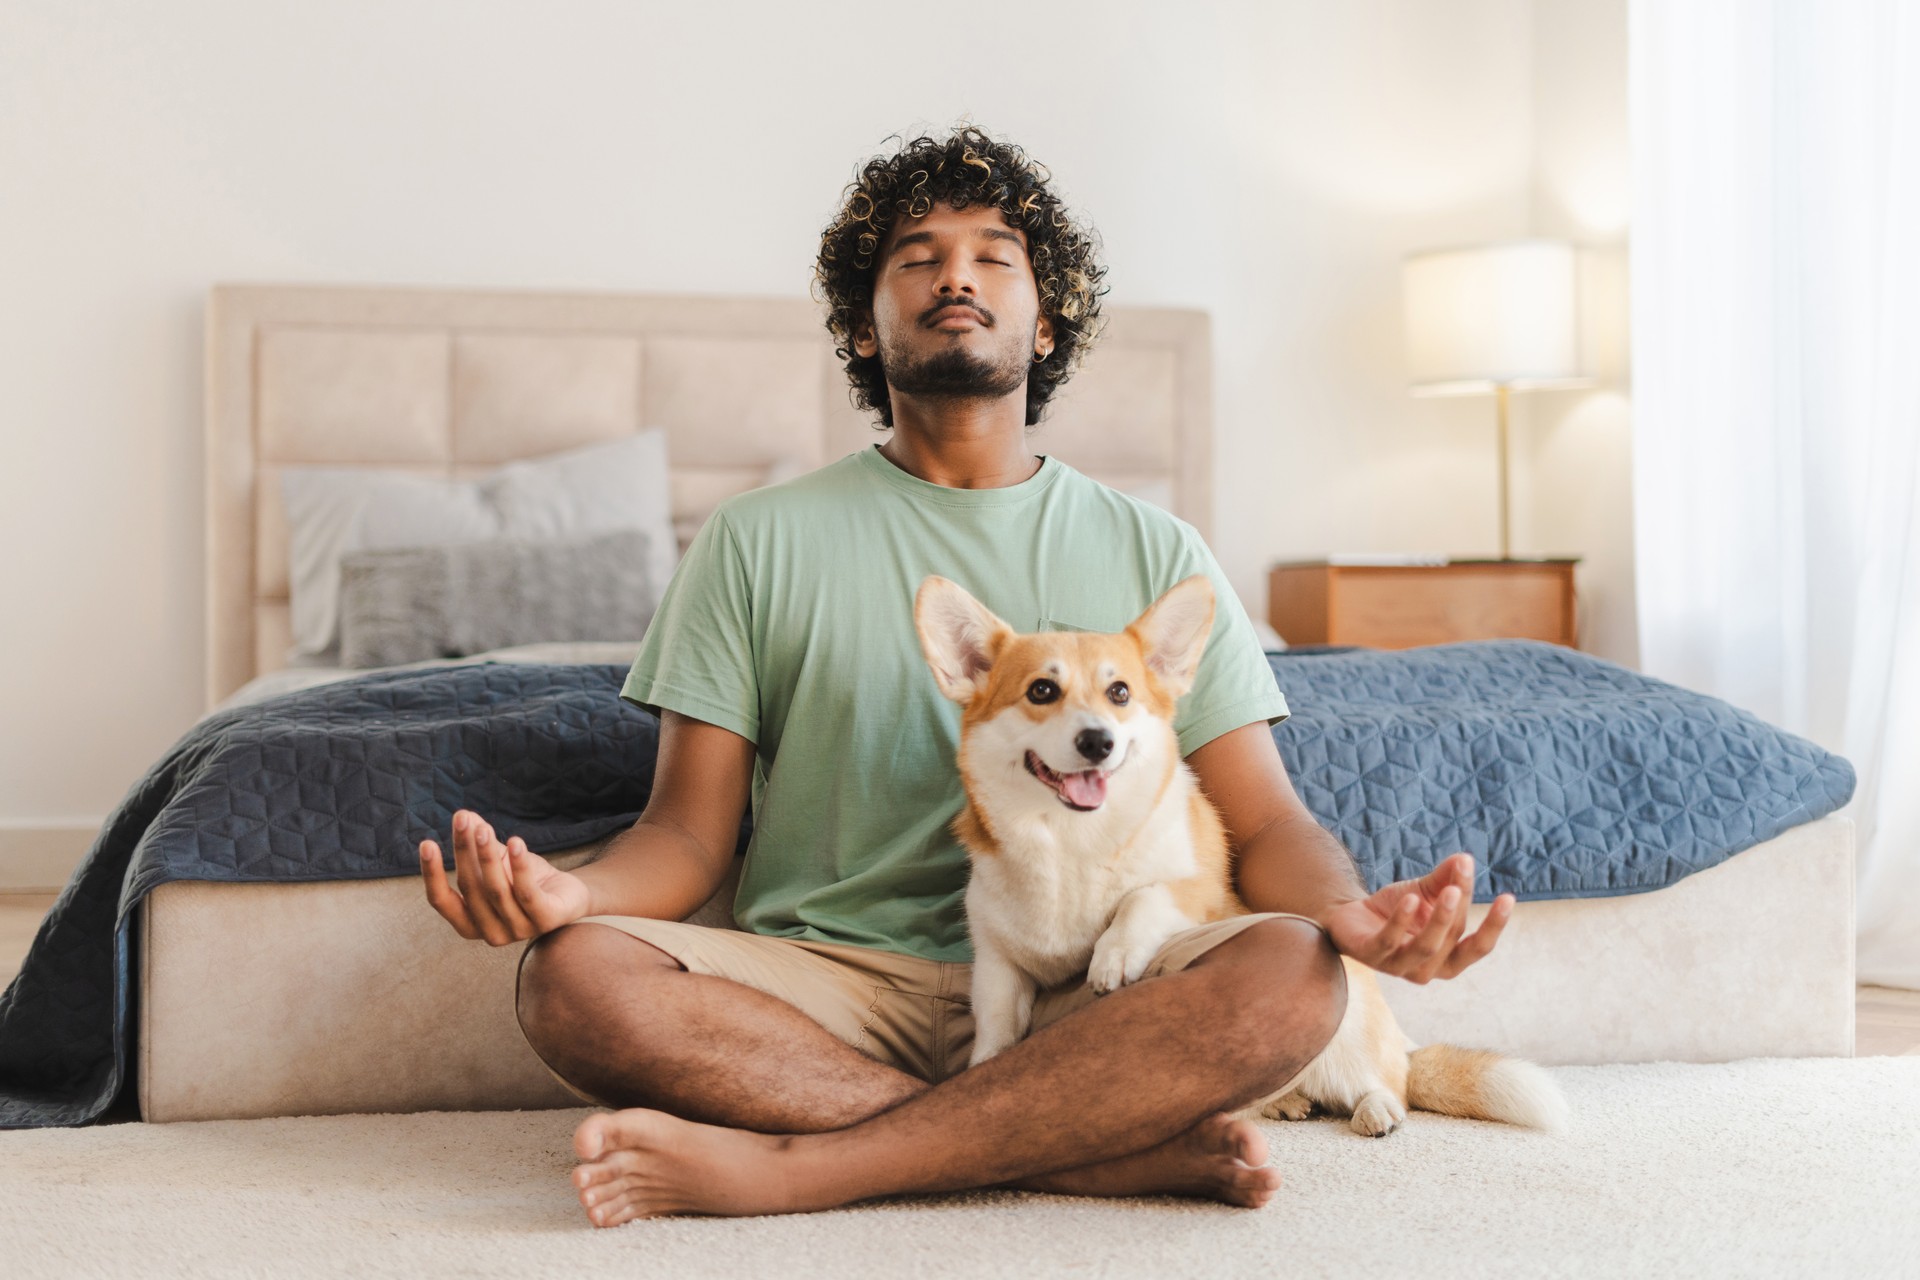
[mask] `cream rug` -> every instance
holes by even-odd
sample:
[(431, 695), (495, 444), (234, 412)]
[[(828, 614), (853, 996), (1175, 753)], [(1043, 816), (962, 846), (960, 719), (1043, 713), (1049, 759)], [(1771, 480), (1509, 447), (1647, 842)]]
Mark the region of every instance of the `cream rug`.
[(585, 1225), (568, 1183), (571, 1129), (585, 1111), (333, 1117), (0, 1133), (0, 1275), (25, 1276), (504, 1276), (575, 1275), (764, 1277), (1121, 1276), (1514, 1276), (1769, 1275), (1920, 1276), (1920, 1057), (1556, 1069), (1575, 1119), (1560, 1137), (1421, 1114), (1388, 1139), (1362, 1139), (1331, 1120), (1268, 1127), (1284, 1187), (1266, 1209), (1246, 1210), (1172, 1199), (1105, 1201), (997, 1191), (893, 1201), (795, 1218), (652, 1220), (599, 1232)]

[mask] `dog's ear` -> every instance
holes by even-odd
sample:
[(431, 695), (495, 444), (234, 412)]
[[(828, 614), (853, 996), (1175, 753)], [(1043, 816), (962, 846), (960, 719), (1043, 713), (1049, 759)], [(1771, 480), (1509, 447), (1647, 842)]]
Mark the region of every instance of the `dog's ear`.
[(985, 687), (985, 679), (997, 654), (1013, 633), (1011, 628), (957, 584), (940, 576), (931, 576), (923, 582), (916, 595), (914, 618), (923, 651), (943, 695), (965, 706)]
[(1212, 628), (1216, 602), (1211, 581), (1203, 574), (1195, 574), (1174, 585), (1126, 629), (1140, 646), (1145, 662), (1171, 697), (1178, 699), (1191, 688)]

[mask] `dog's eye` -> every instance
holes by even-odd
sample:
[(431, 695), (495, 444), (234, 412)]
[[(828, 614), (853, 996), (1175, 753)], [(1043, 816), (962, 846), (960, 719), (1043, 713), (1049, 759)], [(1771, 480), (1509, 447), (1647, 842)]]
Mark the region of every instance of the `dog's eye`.
[(1059, 689), (1053, 681), (1045, 679), (1038, 679), (1031, 683), (1027, 691), (1027, 696), (1030, 701), (1036, 704), (1044, 704), (1054, 702), (1059, 696)]
[(1117, 705), (1125, 706), (1128, 702), (1131, 695), (1128, 686), (1123, 682), (1116, 681), (1107, 689), (1106, 694), (1110, 701)]

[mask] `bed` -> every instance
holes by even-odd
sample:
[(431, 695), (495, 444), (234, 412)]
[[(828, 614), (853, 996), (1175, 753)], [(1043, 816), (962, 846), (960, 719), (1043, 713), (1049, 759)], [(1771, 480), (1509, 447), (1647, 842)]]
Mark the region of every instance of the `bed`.
[[(278, 509), (276, 468), (297, 463), (410, 468), (456, 476), (654, 422), (669, 428), (674, 526), (683, 546), (720, 499), (760, 483), (776, 465), (816, 466), (882, 438), (847, 402), (845, 381), (812, 304), (801, 300), (236, 285), (213, 290), (208, 313), (207, 547), (208, 703), (212, 713), (339, 680), (346, 672), (290, 669), (285, 521)], [(299, 1114), (577, 1105), (524, 1046), (510, 1002), (517, 950), (462, 942), (426, 907), (416, 878), (388, 878), (241, 885), (179, 880), (157, 886), (136, 908), (137, 1095), (141, 1116), (156, 1121)], [(1844, 816), (1804, 822), (1666, 888), (1621, 896), (1521, 902), (1498, 951), (1458, 979), (1420, 987), (1385, 979), (1388, 999), (1414, 1039), (1487, 1044), (1550, 1064), (1851, 1054), (1853, 1033), (1853, 835)], [(1159, 501), (1211, 537), (1210, 337), (1204, 313), (1118, 308), (1106, 338), (1055, 408), (1035, 445), (1101, 480)], [(623, 663), (633, 645), (532, 646), (445, 663)], [(695, 919), (728, 926), (731, 879)], [(566, 865), (592, 858), (606, 837), (553, 854)], [(626, 386), (628, 399), (589, 403), (584, 388)]]

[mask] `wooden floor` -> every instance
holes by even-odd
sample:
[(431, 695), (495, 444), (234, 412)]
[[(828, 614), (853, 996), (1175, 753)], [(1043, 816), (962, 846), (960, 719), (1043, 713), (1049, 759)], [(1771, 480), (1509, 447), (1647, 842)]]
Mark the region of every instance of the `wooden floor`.
[(1856, 1010), (1856, 1056), (1920, 1056), (1920, 991), (1864, 985), (1857, 988)]
[[(1920, 1056), (1920, 992), (1872, 986), (1860, 986), (1857, 992), (1856, 1056)], [(0, 894), (0, 988), (12, 980), (29, 948), (40, 921), (55, 900), (55, 894)]]

